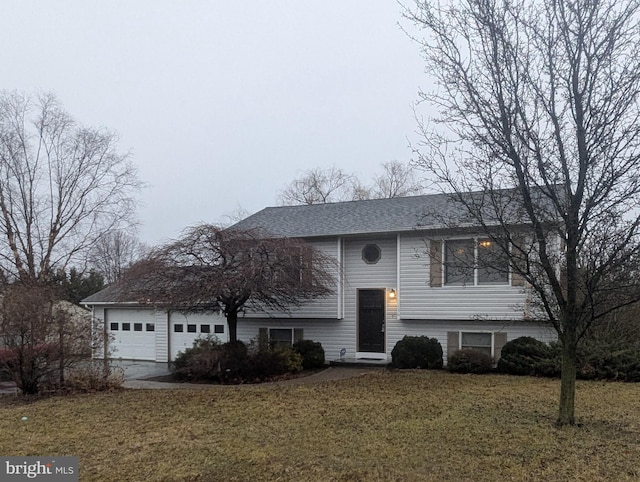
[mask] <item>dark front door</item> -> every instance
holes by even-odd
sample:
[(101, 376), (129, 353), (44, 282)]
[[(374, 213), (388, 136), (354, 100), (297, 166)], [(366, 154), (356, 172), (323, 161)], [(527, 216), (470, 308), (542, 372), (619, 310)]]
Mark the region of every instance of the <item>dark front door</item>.
[(385, 329), (385, 294), (384, 290), (374, 290), (358, 290), (358, 352), (369, 352), (384, 353)]

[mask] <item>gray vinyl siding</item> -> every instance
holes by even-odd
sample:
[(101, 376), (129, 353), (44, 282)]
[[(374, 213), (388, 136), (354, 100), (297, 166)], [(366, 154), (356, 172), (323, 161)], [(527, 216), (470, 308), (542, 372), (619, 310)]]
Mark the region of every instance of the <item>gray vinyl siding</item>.
[(156, 355), (155, 362), (169, 362), (169, 357), (168, 351), (169, 347), (169, 324), (168, 322), (169, 316), (168, 312), (161, 310), (156, 310), (154, 314), (155, 322), (155, 331)]
[(445, 286), (432, 288), (429, 283), (430, 271), (429, 240), (416, 235), (402, 235), (400, 241), (400, 259), (399, 314), (400, 318), (441, 320), (490, 319), (510, 320), (523, 318), (526, 296), (524, 288), (507, 285), (493, 286)]
[(437, 339), (442, 346), (445, 365), (447, 361), (448, 348), (447, 343), (447, 333), (452, 331), (461, 332), (491, 332), (506, 333), (508, 342), (522, 336), (530, 336), (544, 342), (549, 342), (557, 339), (556, 333), (549, 325), (545, 325), (518, 321), (509, 323), (493, 322), (436, 320), (432, 321), (416, 320), (400, 320), (390, 324), (387, 334), (387, 348), (389, 354), (397, 342), (405, 336), (426, 336)]
[(238, 321), (238, 338), (245, 342), (249, 342), (253, 339), (257, 339), (260, 328), (290, 328), (303, 329), (303, 338), (321, 343), (325, 353), (325, 358), (327, 362), (338, 359), (342, 348), (346, 350), (346, 357), (355, 358), (355, 331), (353, 322), (344, 320), (284, 319), (262, 318), (264, 319), (244, 319)]
[[(396, 289), (397, 277), (397, 261), (396, 236), (383, 238), (349, 239), (344, 242), (345, 307), (345, 319), (351, 327), (353, 339), (352, 345), (347, 351), (355, 353), (357, 349), (357, 294), (359, 289)], [(381, 251), (381, 258), (376, 264), (368, 264), (362, 258), (362, 249), (368, 244), (377, 244)], [(386, 325), (388, 326), (391, 316), (392, 308), (395, 308), (395, 302), (391, 303), (387, 295), (385, 296), (387, 312)]]
[[(339, 320), (305, 318), (296, 316), (296, 318), (278, 317), (258, 319), (245, 318), (238, 321), (238, 337), (245, 342), (258, 337), (259, 328), (302, 328), (304, 338), (320, 342), (324, 349), (327, 362), (340, 358), (340, 352), (344, 347), (346, 359), (356, 357), (357, 341), (357, 289), (396, 289), (397, 255), (395, 236), (381, 238), (352, 238), (343, 240), (341, 256), (343, 260), (344, 286), (343, 292), (344, 300), (344, 318)], [(369, 264), (362, 259), (362, 249), (368, 244), (377, 244), (381, 251), (381, 258), (377, 263)], [(395, 302), (391, 302), (387, 296), (387, 320), (395, 316)], [(390, 347), (386, 353), (390, 354)], [(390, 346), (387, 340), (386, 347)]]
[[(355, 311), (354, 302), (357, 288), (396, 288), (396, 271), (397, 263), (396, 236), (385, 238), (347, 239), (344, 243), (344, 267), (346, 312)], [(362, 257), (362, 249), (369, 244), (375, 244), (381, 249), (381, 259), (374, 264), (366, 263)]]
[[(335, 319), (339, 317), (341, 310), (338, 286), (338, 273), (337, 266), (329, 268), (336, 280), (334, 288), (334, 292), (327, 297), (317, 299), (306, 302), (300, 306), (291, 308), (289, 313), (271, 311), (267, 311), (269, 316), (280, 318), (320, 318)], [(330, 239), (309, 241), (315, 248), (334, 259), (338, 260), (339, 238), (332, 238)], [(265, 312), (255, 308), (248, 308), (243, 316), (246, 318), (261, 318), (265, 316)]]

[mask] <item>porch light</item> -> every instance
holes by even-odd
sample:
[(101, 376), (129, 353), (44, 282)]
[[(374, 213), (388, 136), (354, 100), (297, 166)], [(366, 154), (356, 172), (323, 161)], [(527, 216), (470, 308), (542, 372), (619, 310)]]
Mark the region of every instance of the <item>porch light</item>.
[(389, 298), (391, 299), (395, 299), (396, 297), (396, 291), (395, 289), (391, 289), (389, 292)]
[(491, 243), (492, 244), (490, 240), (482, 240), (484, 241), (480, 241), (479, 244), (481, 247), (486, 248), (491, 247)]

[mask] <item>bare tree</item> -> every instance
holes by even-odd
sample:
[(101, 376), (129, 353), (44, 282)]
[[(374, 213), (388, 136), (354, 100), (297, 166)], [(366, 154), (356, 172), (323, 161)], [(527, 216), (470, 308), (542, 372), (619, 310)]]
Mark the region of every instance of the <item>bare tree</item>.
[(355, 176), (335, 167), (327, 169), (316, 168), (305, 172), (302, 177), (293, 181), (280, 193), (279, 198), (282, 204), (287, 205), (316, 204), (364, 199), (368, 198), (367, 190), (362, 187)]
[(146, 302), (168, 306), (187, 311), (198, 310), (210, 310), (224, 313), (228, 322), (230, 342), (236, 344), (238, 314), (247, 307), (257, 310), (287, 310), (309, 300), (331, 294), (335, 281), (332, 260), (308, 244), (295, 239), (266, 237), (262, 232), (251, 230), (241, 231), (204, 224), (189, 228), (181, 239), (158, 249), (127, 271), (122, 282), (128, 291)]
[[(637, 301), (639, 278), (624, 266), (637, 258), (640, 193), (640, 110), (639, 1), (535, 0), (504, 1), (492, 0), (454, 0), (441, 3), (419, 1), (405, 14), (426, 32), (420, 43), (429, 74), (438, 82), (435, 91), (422, 94), (422, 99), (440, 111), (428, 124), (420, 123), (424, 134), (419, 161), (444, 192), (451, 193), (451, 200), (466, 207), (470, 219), (480, 224), (510, 259), (512, 270), (524, 278), (539, 303), (541, 318), (555, 327), (562, 346), (562, 377), (557, 425), (574, 424), (576, 348), (589, 327), (617, 308)], [(531, 227), (525, 238), (516, 225)], [(477, 191), (477, 196), (463, 196), (463, 192)]]
[(324, 170), (317, 168), (308, 171), (300, 178), (293, 181), (280, 194), (279, 198), (281, 203), (285, 205), (312, 204), (384, 198), (402, 197), (420, 194), (424, 191), (422, 186), (416, 179), (414, 167), (399, 161), (389, 161), (382, 164), (383, 173), (375, 176), (371, 188), (364, 184), (353, 174), (347, 174), (341, 169), (333, 168)]
[(81, 126), (64, 110), (53, 94), (41, 95), (34, 99), (15, 92), (2, 92), (0, 96), (0, 265), (15, 278), (45, 282), (54, 269), (65, 269), (72, 260), (78, 262), (104, 233), (130, 223), (135, 204), (132, 192), (140, 186), (135, 170), (127, 156), (116, 152), (117, 135), (105, 129)]
[(89, 314), (65, 302), (58, 302), (54, 286), (32, 285), (17, 282), (6, 288), (0, 301), (0, 372), (14, 380), (24, 395), (36, 394), (45, 386), (51, 388), (61, 386), (65, 383), (65, 373), (86, 359), (93, 340)]
[(383, 173), (374, 177), (373, 187), (371, 190), (371, 198), (378, 199), (404, 197), (423, 193), (423, 188), (416, 178), (415, 171), (411, 165), (402, 163), (396, 160), (382, 163)]
[(149, 248), (135, 236), (121, 230), (115, 230), (104, 233), (96, 242), (89, 253), (88, 264), (103, 276), (106, 283), (111, 284), (117, 281), (121, 276), (123, 272), (140, 259), (149, 251)]

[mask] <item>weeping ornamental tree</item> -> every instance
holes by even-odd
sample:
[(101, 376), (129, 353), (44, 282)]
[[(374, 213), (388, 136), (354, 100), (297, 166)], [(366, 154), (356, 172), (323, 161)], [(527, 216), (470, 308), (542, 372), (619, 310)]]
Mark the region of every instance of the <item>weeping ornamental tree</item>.
[(143, 260), (132, 266), (123, 276), (121, 282), (127, 291), (145, 302), (185, 311), (212, 311), (224, 314), (228, 323), (230, 343), (236, 344), (238, 315), (248, 308), (254, 311), (289, 311), (307, 301), (328, 295), (333, 291), (336, 269), (334, 261), (311, 245), (300, 240), (289, 238), (273, 238), (258, 230), (224, 229), (210, 224), (202, 224), (187, 229), (181, 238), (155, 250)]
[[(424, 34), (416, 38), (436, 87), (420, 96), (438, 113), (419, 124), (423, 135), (417, 161), (442, 192), (449, 193), (452, 202), (463, 205), (471, 221), (480, 224), (509, 258), (513, 273), (523, 277), (534, 296), (540, 319), (554, 326), (562, 346), (562, 378), (557, 425), (574, 424), (576, 349), (586, 330), (613, 311), (638, 300), (640, 278), (634, 268), (639, 255), (640, 147), (640, 58), (639, 1), (587, 0), (447, 0), (439, 2), (418, 1), (404, 12)], [(526, 238), (517, 232), (513, 222), (516, 218), (530, 227)], [(476, 196), (463, 195), (475, 190)]]

